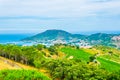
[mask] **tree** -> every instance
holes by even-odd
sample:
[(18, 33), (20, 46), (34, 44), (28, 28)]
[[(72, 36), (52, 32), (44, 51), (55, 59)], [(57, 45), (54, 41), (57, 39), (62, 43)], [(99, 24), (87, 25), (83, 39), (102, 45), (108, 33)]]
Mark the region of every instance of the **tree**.
[(46, 46), (41, 44), (39, 44), (35, 46), (38, 50), (43, 50), (41, 49), (46, 48)]
[(90, 56), (89, 58), (90, 62), (92, 62), (97, 58), (94, 56)]
[(51, 46), (47, 49), (49, 50), (51, 55), (55, 54), (58, 55), (58, 51), (56, 47), (55, 46)]
[(11, 52), (10, 52), (12, 56), (12, 58), (13, 56), (15, 61), (20, 61), (21, 51), (20, 47), (16, 46), (14, 46), (11, 50)]
[(44, 62), (45, 59), (42, 53), (43, 52), (37, 52), (35, 56), (34, 57), (34, 62), (33, 62), (35, 67), (40, 68)]

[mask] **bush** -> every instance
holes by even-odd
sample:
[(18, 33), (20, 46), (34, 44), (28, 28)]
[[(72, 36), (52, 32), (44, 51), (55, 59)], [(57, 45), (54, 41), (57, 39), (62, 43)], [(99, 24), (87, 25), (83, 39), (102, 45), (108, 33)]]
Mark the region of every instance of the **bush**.
[(0, 80), (51, 80), (51, 79), (39, 72), (31, 70), (3, 70), (1, 71), (0, 72)]
[(108, 74), (105, 70), (101, 69), (97, 68), (99, 67), (88, 65), (86, 64), (81, 62), (77, 62), (73, 60), (51, 60), (47, 62), (45, 66), (47, 66), (47, 67), (50, 71), (50, 73), (53, 79), (68, 80), (100, 80), (107, 79), (106, 74)]

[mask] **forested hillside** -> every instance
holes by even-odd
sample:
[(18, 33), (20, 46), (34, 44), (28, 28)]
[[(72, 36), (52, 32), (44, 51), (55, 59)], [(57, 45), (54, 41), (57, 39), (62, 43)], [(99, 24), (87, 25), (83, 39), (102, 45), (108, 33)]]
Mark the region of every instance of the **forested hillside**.
[[(19, 63), (22, 64), (34, 67), (35, 69), (35, 71), (31, 71), (32, 68), (27, 71), (26, 70), (22, 70), (19, 68), (20, 70), (4, 70), (0, 72), (0, 79), (12, 80), (10, 79), (13, 78), (16, 80), (18, 79), (25, 80), (27, 79), (32, 80), (74, 80), (96, 80), (94, 79), (100, 80), (104, 80), (102, 79), (109, 80), (119, 80), (120, 78), (120, 72), (119, 74), (120, 66), (120, 51), (117, 49), (111, 47), (101, 46), (95, 46), (91, 48), (79, 48), (78, 46), (74, 46), (57, 44), (53, 46), (47, 47), (45, 45), (37, 44), (39, 45), (27, 46), (20, 46), (8, 44), (9, 45), (0, 45), (0, 56)], [(14, 77), (13, 75), (16, 71), (17, 73)], [(21, 77), (20, 73), (23, 73), (23, 77)], [(6, 73), (6, 78), (4, 78), (5, 74), (3, 73)], [(14, 67), (17, 65), (13, 64), (13, 68)], [(42, 75), (44, 74), (48, 76), (48, 77)], [(28, 74), (32, 76), (29, 76), (28, 78)]]

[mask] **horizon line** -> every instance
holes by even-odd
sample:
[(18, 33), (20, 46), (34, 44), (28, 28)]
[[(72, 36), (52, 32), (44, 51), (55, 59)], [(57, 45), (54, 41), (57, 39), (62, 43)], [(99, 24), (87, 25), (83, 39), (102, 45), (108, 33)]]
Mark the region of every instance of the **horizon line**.
[(101, 33), (112, 34), (119, 34), (120, 32), (119, 30), (107, 31), (69, 31), (61, 29), (48, 29), (43, 31), (37, 32), (39, 31), (33, 32), (0, 32), (0, 34), (38, 34), (44, 32), (48, 30), (60, 30), (68, 32), (72, 34), (85, 34), (83, 35), (88, 34), (86, 35), (91, 34)]

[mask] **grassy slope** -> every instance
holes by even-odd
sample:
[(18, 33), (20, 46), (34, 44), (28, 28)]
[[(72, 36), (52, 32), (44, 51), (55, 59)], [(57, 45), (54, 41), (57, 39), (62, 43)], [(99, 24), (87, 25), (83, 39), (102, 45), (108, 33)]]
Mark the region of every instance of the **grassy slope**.
[(84, 61), (89, 61), (89, 57), (92, 55), (82, 50), (75, 49), (69, 48), (62, 48), (61, 51), (65, 53), (67, 58), (70, 58), (68, 57), (73, 56), (73, 59), (80, 59)]
[[(97, 57), (97, 59), (100, 63), (100, 65), (103, 69), (104, 68), (109, 71), (114, 71), (120, 69), (120, 64), (115, 60), (115, 61), (113, 60), (116, 59), (115, 57), (114, 59), (114, 57), (113, 55), (112, 60), (108, 58), (106, 58), (103, 51), (99, 50), (96, 50), (94, 47), (94, 50), (82, 49), (79, 50), (70, 48), (62, 48), (61, 51), (65, 53), (67, 58), (70, 56), (73, 56), (74, 59), (78, 58), (87, 62), (88, 60), (89, 62), (89, 58), (92, 54), (93, 55), (98, 52), (102, 52), (102, 54), (101, 55)], [(118, 57), (117, 59), (118, 60)]]
[[(25, 65), (11, 60), (4, 58), (5, 57), (0, 57), (0, 71), (7, 70), (13, 70), (14, 73), (14, 70), (19, 70), (17, 71), (22, 70), (33, 70), (44, 73), (44, 75), (51, 77), (50, 76), (45, 69), (37, 69), (31, 66)], [(14, 67), (13, 65), (14, 63)]]
[(100, 57), (107, 59), (118, 62), (119, 64), (120, 62), (120, 56), (115, 54), (111, 54), (113, 55), (103, 55)]
[(97, 59), (100, 63), (101, 64), (101, 68), (104, 68), (109, 71), (115, 71), (120, 70), (120, 64), (117, 63), (103, 58), (99, 57)]
[(36, 70), (36, 68), (22, 64), (19, 63), (5, 58), (1, 57), (0, 58), (0, 70), (5, 69), (29, 69)]

